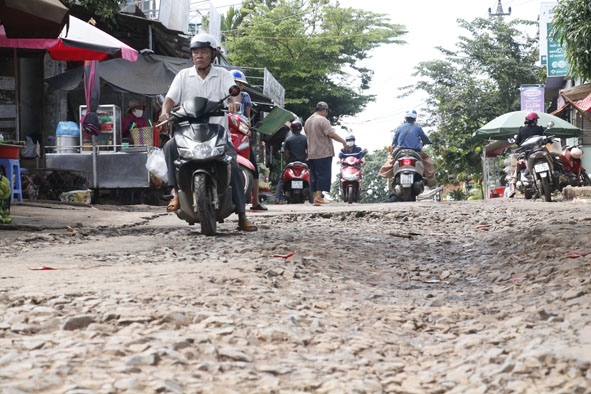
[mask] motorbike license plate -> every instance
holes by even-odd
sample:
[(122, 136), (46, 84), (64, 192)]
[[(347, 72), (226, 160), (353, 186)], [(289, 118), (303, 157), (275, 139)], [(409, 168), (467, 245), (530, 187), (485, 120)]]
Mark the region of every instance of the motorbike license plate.
[(414, 178), (414, 174), (410, 173), (412, 174), (401, 174), (400, 178), (400, 182), (402, 186), (409, 186), (413, 184)]
[(550, 169), (548, 163), (544, 162), (539, 162), (541, 163), (536, 163), (534, 166), (534, 170), (538, 173), (551, 170)]
[(303, 181), (299, 180), (293, 180), (292, 179), (291, 184), (292, 189), (303, 189)]

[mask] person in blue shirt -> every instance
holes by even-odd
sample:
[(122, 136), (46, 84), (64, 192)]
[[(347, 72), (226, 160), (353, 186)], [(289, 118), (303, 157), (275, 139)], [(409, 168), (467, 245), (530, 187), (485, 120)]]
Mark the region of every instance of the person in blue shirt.
[(416, 124), (417, 113), (414, 109), (405, 113), (405, 122), (397, 127), (393, 138), (392, 147), (394, 149), (402, 148), (403, 149), (411, 149), (419, 153), (423, 161), (424, 169), (424, 176), (427, 188), (436, 186), (436, 182), (434, 166), (432, 160), (427, 154), (423, 152), (423, 146), (431, 144), (431, 142), (423, 130), (421, 126)]
[(361, 148), (355, 144), (355, 138), (353, 134), (346, 136), (346, 148), (341, 149), (338, 156), (341, 161), (347, 157), (353, 156), (363, 161), (365, 153)]

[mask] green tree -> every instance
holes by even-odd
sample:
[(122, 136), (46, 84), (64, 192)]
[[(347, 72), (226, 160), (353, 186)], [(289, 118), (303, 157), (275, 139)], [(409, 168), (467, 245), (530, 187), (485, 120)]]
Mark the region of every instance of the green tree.
[(525, 84), (538, 84), (544, 82), (542, 69), (535, 65), (538, 57), (536, 38), (527, 34), (527, 28), (536, 22), (517, 20), (507, 22), (500, 18), (487, 19), (478, 18), (473, 21), (458, 20), (459, 25), (468, 31), (469, 35), (461, 36), (455, 50), (438, 49), (444, 55), (444, 59), (420, 63), (415, 69), (415, 75), (420, 78), (416, 85), (405, 87), (406, 91), (422, 90), (428, 93), (427, 106), (429, 113), (425, 128), (431, 130), (429, 137), (433, 144), (427, 149), (427, 153), (433, 157), (438, 178), (441, 183), (448, 183), (448, 175), (459, 182), (471, 179), (477, 182), (482, 180), (482, 169), (481, 154), (483, 142), (472, 139), (472, 134), (488, 121), (504, 113), (520, 109), (520, 85)]
[(372, 49), (384, 44), (401, 44), (399, 37), (406, 33), (403, 26), (389, 23), (384, 15), (351, 8), (343, 8), (326, 0), (252, 0), (244, 2), (240, 12), (242, 17), (240, 24), (225, 32), (227, 39), (228, 57), (232, 64), (257, 70), (268, 69), (285, 89), (285, 108), (305, 118), (311, 113), (316, 102), (325, 100), (331, 108), (330, 119), (333, 124), (342, 116), (360, 113), (374, 97), (363, 92), (369, 87), (372, 77), (372, 70), (359, 66), (359, 62), (369, 57)]
[[(362, 172), (363, 177), (362, 182), (362, 190), (360, 203), (370, 203), (385, 202), (389, 201), (389, 197), (387, 180), (378, 175), (379, 170), (386, 161), (388, 153), (386, 149), (377, 150), (372, 153), (365, 156), (366, 163), (363, 167)], [(341, 200), (339, 187), (340, 188), (339, 180), (337, 179), (331, 186), (331, 190), (330, 195), (333, 200), (339, 201)]]
[(122, 5), (127, 2), (124, 0), (59, 0), (68, 7), (75, 5), (79, 5), (94, 14), (98, 18), (107, 23), (111, 23), (115, 21), (115, 17), (120, 11)]
[(560, 43), (564, 50), (566, 59), (569, 65), (570, 73), (573, 77), (577, 77), (585, 81), (591, 80), (591, 6), (589, 0), (561, 0), (554, 8), (554, 12), (549, 36)]

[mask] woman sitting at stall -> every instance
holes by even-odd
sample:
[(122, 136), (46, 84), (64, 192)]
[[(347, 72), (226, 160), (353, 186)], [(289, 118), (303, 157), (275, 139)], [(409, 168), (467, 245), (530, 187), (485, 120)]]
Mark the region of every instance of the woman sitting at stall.
[(152, 123), (148, 120), (143, 117), (146, 106), (139, 100), (134, 98), (130, 100), (128, 105), (127, 114), (122, 120), (122, 135), (121, 133), (122, 142), (129, 142), (131, 146), (134, 142), (132, 134), (132, 129), (140, 129), (145, 127), (152, 128)]

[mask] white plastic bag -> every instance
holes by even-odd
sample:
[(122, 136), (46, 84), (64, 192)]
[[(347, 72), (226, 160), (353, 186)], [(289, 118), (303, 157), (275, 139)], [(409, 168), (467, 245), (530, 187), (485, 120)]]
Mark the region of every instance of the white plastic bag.
[(146, 167), (150, 174), (157, 178), (165, 184), (169, 183), (168, 182), (168, 174), (167, 165), (165, 159), (164, 152), (159, 148), (152, 148), (148, 154), (146, 165)]

